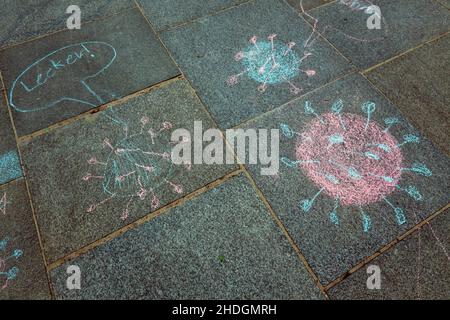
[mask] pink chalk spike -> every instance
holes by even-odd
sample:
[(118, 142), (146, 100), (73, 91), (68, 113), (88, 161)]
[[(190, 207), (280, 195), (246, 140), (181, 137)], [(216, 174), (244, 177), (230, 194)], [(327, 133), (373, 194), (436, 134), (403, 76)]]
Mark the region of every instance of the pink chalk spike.
[(296, 44), (295, 42), (289, 42), (288, 45), (288, 50), (287, 48), (283, 55), (284, 56), (286, 56), (290, 51), (291, 53), (292, 49)]
[(107, 138), (106, 137), (103, 141), (102, 145), (104, 146), (102, 147), (108, 147), (112, 150), (114, 150), (114, 148), (111, 143), (109, 139)]
[(273, 41), (277, 36), (277, 34), (271, 34), (268, 36), (268, 40)]
[(258, 51), (260, 51), (260, 49), (257, 44), (257, 38), (258, 37), (254, 36), (248, 41), (253, 44)]
[(87, 213), (91, 213), (94, 212), (97, 206), (93, 204), (94, 205), (90, 205), (86, 210)]
[(258, 90), (260, 93), (264, 93), (267, 89), (267, 84), (264, 83), (258, 86)]
[(289, 81), (290, 87), (290, 92), (295, 95), (299, 94), (302, 90), (290, 82)]
[(95, 176), (89, 173), (85, 175), (82, 179), (82, 180), (87, 181), (91, 180), (92, 179), (97, 179), (101, 180), (104, 179), (104, 176)]
[(306, 71), (302, 71), (309, 77), (311, 77), (316, 75), (316, 71), (314, 70), (304, 70)]
[(179, 194), (183, 193), (183, 187), (180, 185), (174, 184), (173, 182), (166, 180), (165, 181), (166, 183), (170, 185), (173, 189), (173, 191)]
[(151, 206), (153, 210), (157, 209), (160, 205), (160, 201), (156, 195), (153, 195), (151, 203)]
[(162, 127), (162, 129), (171, 129), (173, 128), (173, 124), (170, 122), (163, 122)]
[(243, 59), (244, 57), (244, 53), (241, 51), (237, 53), (236, 54), (234, 57), (235, 61), (239, 61)]
[(186, 169), (190, 171), (191, 169), (192, 171), (192, 164), (190, 163), (185, 163), (184, 165)]
[(148, 118), (150, 117), (144, 116), (140, 119), (141, 124), (144, 126), (149, 123), (150, 119)]
[(121, 218), (122, 221), (124, 221), (128, 219), (129, 215), (129, 209), (125, 209), (122, 213)]
[(249, 40), (250, 43), (255, 44), (257, 43), (257, 36), (256, 35), (251, 38)]
[(154, 131), (152, 130), (154, 129), (149, 129), (148, 131), (148, 135), (149, 134), (151, 138), (152, 144), (155, 144), (155, 139), (156, 135)]
[(226, 81), (228, 86), (233, 86), (237, 84), (238, 82), (238, 76), (236, 75), (232, 75), (228, 77), (227, 81)]
[(128, 173), (117, 177), (117, 181), (121, 182), (125, 181), (126, 178), (136, 173), (136, 171), (132, 171), (134, 172), (130, 172)]
[(141, 168), (150, 173), (154, 171), (154, 167), (150, 166), (146, 166), (137, 164), (135, 162), (135, 166)]
[(145, 200), (147, 194), (147, 190), (146, 190), (142, 188), (137, 194), (141, 201), (142, 199), (142, 201)]

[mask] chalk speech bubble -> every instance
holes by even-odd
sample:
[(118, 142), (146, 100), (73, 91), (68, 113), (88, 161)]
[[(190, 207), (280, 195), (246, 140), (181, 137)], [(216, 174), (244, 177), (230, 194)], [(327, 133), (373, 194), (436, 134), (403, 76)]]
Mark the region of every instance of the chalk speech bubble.
[(104, 103), (103, 99), (92, 90), (86, 81), (96, 77), (108, 68), (114, 61), (117, 55), (116, 50), (108, 43), (96, 41), (91, 41), (69, 45), (54, 51), (33, 63), (24, 70), (13, 82), (9, 95), (9, 101), (11, 106), (16, 110), (20, 112), (32, 112), (39, 111), (51, 108), (63, 101), (74, 101), (94, 107)]

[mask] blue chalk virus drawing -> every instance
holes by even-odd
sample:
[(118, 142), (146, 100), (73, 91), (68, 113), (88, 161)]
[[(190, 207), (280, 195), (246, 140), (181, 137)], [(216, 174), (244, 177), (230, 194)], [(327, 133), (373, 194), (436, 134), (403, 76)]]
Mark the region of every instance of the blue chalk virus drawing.
[(339, 208), (353, 206), (357, 208), (359, 213), (363, 231), (368, 233), (372, 226), (372, 219), (367, 212), (370, 204), (383, 201), (392, 213), (398, 225), (406, 224), (406, 212), (388, 197), (395, 191), (405, 193), (412, 199), (416, 201), (422, 201), (424, 197), (415, 185), (402, 185), (400, 182), (403, 175), (414, 174), (426, 177), (432, 176), (432, 171), (423, 163), (413, 163), (405, 168), (402, 150), (408, 146), (420, 143), (420, 137), (414, 134), (405, 134), (400, 142), (388, 131), (393, 125), (402, 123), (398, 117), (384, 118), (384, 128), (372, 119), (376, 108), (375, 103), (369, 101), (361, 105), (362, 115), (344, 112), (344, 105), (342, 100), (338, 100), (331, 107), (329, 111), (322, 114), (318, 113), (309, 101), (305, 102), (304, 111), (305, 115), (313, 118), (308, 124), (303, 132), (298, 132), (285, 123), (280, 124), (281, 132), (286, 138), (296, 140), (295, 152), (295, 159), (285, 157), (281, 158), (282, 163), (289, 168), (299, 170), (320, 189), (308, 199), (302, 199), (297, 206), (302, 213), (308, 213), (312, 210), (320, 195), (324, 194), (334, 200), (333, 208), (329, 214), (329, 219), (333, 225), (337, 225), (341, 223)]
[(22, 171), (18, 153), (15, 151), (10, 151), (0, 156), (0, 185), (11, 181), (21, 177), (22, 175)]
[(302, 89), (298, 85), (294, 84), (293, 79), (298, 77), (299, 73), (303, 72), (308, 76), (315, 76), (315, 70), (302, 70), (302, 62), (312, 54), (306, 51), (301, 58), (294, 49), (296, 45), (295, 41), (286, 43), (276, 40), (277, 34), (272, 34), (268, 36), (267, 40), (259, 41), (257, 37), (253, 36), (249, 41), (251, 45), (242, 51), (238, 52), (235, 56), (235, 60), (241, 62), (244, 70), (237, 74), (231, 76), (227, 79), (227, 83), (230, 87), (236, 85), (241, 77), (245, 75), (259, 84), (258, 91), (263, 92), (267, 90), (268, 85), (275, 85), (283, 83), (288, 83), (290, 87), (290, 91), (294, 94), (300, 93)]
[[(83, 177), (83, 181), (101, 180), (101, 189), (106, 198), (100, 202), (89, 206), (85, 211), (92, 212), (113, 199), (119, 199), (124, 202), (125, 206), (121, 216), (121, 220), (126, 220), (130, 213), (130, 205), (135, 198), (144, 201), (149, 200), (153, 211), (160, 206), (160, 200), (157, 193), (167, 185), (173, 193), (183, 194), (183, 186), (172, 181), (174, 174), (174, 166), (171, 160), (171, 152), (170, 131), (173, 126), (170, 122), (162, 122), (157, 129), (149, 126), (151, 119), (144, 115), (140, 120), (139, 129), (134, 132), (130, 128), (129, 124), (114, 114), (105, 115), (114, 123), (122, 127), (124, 131), (124, 137), (114, 143), (108, 138), (104, 139), (102, 144), (109, 152), (107, 158), (102, 161), (92, 156), (87, 163), (101, 171), (99, 175), (88, 173)], [(187, 170), (191, 168), (190, 164), (186, 164)]]
[(0, 287), (2, 290), (7, 288), (10, 282), (16, 279), (19, 273), (19, 269), (16, 265), (16, 261), (23, 255), (23, 251), (19, 249), (13, 249), (12, 251), (8, 251), (8, 244), (10, 239), (7, 237), (0, 240)]

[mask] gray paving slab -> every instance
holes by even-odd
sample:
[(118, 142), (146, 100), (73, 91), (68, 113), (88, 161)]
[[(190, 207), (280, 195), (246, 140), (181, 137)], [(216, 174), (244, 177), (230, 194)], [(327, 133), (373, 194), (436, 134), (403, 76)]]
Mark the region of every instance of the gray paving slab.
[[(325, 42), (320, 40), (313, 41), (312, 28), (283, 1), (260, 0), (244, 4), (227, 11), (163, 33), (162, 37), (182, 71), (192, 84), (214, 117), (220, 127), (229, 128), (270, 110), (351, 71), (351, 67), (344, 58)], [(269, 39), (273, 39), (273, 48)]]
[[(0, 19), (2, 22), (2, 27), (0, 31), (0, 48), (18, 43), (40, 36), (67, 28), (67, 20), (71, 15), (66, 13), (66, 9), (71, 5), (76, 3), (69, 0), (23, 0), (19, 1), (13, 0), (1, 0), (2, 9), (0, 13)], [(94, 1), (84, 0), (75, 1), (81, 11), (81, 23), (107, 16), (135, 6), (133, 0), (98, 0)]]
[[(52, 280), (57, 293), (57, 298), (70, 299), (245, 299), (323, 299), (322, 295), (291, 246), (278, 227), (245, 176), (240, 175), (205, 193), (181, 205), (74, 260), (52, 271)], [(65, 287), (66, 269), (69, 264), (78, 265), (82, 273), (82, 290), (69, 291)]]
[(18, 135), (23, 136), (108, 102), (127, 95), (178, 75), (179, 71), (139, 10), (132, 9), (109, 18), (84, 25), (80, 31), (65, 31), (1, 51), (0, 52), (0, 67), (8, 94), (8, 100), (11, 107)]
[(419, 129), (423, 132), (446, 153), (450, 155), (450, 84), (448, 80), (450, 67), (450, 37), (446, 36), (428, 44), (377, 68), (368, 73), (367, 77), (410, 119), (417, 125)]
[[(329, 292), (331, 299), (397, 299), (420, 300), (448, 300), (450, 289), (450, 258), (449, 254), (450, 248), (450, 210), (434, 219), (416, 232), (387, 251), (334, 287)], [(367, 271), (368, 266), (375, 266), (379, 267), (381, 278), (380, 289), (367, 290), (367, 280), (370, 275)]]
[(407, 122), (396, 108), (391, 104), (362, 76), (354, 75), (338, 81), (246, 124), (245, 128), (277, 128), (281, 130), (280, 155), (282, 159), (278, 176), (261, 176), (259, 166), (248, 166), (257, 183), (275, 211), (283, 222), (323, 284), (329, 283), (415, 225), (419, 221), (447, 205), (450, 199), (448, 192), (449, 188), (450, 160), (439, 152), (428, 140), (424, 138)]
[(202, 121), (204, 130), (213, 127), (212, 122), (192, 89), (185, 80), (175, 80), (145, 94), (128, 100), (121, 104), (40, 136), (20, 146), (39, 225), (42, 231), (45, 252), (51, 262), (102, 237), (163, 206), (219, 178), (237, 167), (230, 165), (201, 165), (183, 166), (173, 165), (170, 156), (172, 148), (171, 131), (182, 127), (193, 133), (194, 121)]
[(22, 299), (50, 299), (49, 286), (40, 248), (35, 225), (33, 219), (29, 200), (24, 180), (21, 179), (4, 186), (0, 186), (0, 216), (1, 220), (0, 229), (0, 300)]
[(16, 141), (12, 127), (10, 118), (8, 110), (6, 104), (4, 100), (4, 92), (0, 90), (0, 160), (0, 184), (6, 183), (22, 176), (22, 171), (19, 158), (17, 151)]
[(250, 0), (211, 0), (207, 1), (195, 0), (168, 0), (164, 1), (154, 0), (139, 0), (139, 2), (152, 25), (158, 30), (166, 29), (192, 20), (197, 19), (240, 4)]
[(381, 16), (380, 29), (368, 29), (367, 20), (375, 15), (366, 13), (368, 0), (352, 1), (353, 9), (344, 3), (338, 2), (312, 10), (308, 13), (318, 20), (317, 27), (331, 43), (360, 69), (366, 69), (442, 34), (450, 30), (450, 13), (441, 5), (433, 0), (399, 0), (395, 1), (385, 0), (373, 0), (372, 3), (380, 8)]

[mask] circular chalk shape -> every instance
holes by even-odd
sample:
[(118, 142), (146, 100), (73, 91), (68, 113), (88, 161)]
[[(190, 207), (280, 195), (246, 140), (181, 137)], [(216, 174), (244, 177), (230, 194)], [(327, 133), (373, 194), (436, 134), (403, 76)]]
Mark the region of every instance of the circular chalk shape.
[(403, 157), (397, 141), (389, 132), (385, 131), (375, 122), (355, 114), (345, 113), (341, 114), (331, 113), (326, 113), (317, 118), (312, 120), (297, 142), (296, 149), (296, 157), (300, 164), (299, 166), (309, 179), (331, 197), (338, 199), (342, 205), (365, 205), (376, 202), (394, 191), (401, 176)]

